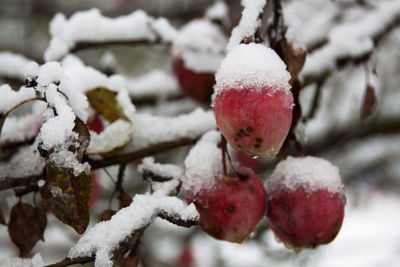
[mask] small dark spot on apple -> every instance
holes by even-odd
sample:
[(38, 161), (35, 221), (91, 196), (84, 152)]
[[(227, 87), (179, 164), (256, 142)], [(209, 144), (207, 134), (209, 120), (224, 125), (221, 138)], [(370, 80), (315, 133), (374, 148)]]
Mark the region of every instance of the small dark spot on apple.
[(234, 210), (235, 209), (233, 205), (231, 204), (227, 206), (226, 210), (228, 213), (232, 213)]
[(285, 229), (280, 226), (278, 226), (280, 232), (285, 236), (289, 236), (288, 232), (284, 230)]
[(212, 236), (216, 237), (220, 237), (223, 232), (222, 228), (217, 226), (213, 227), (209, 228), (204, 230)]
[(247, 132), (249, 132), (249, 133), (253, 131), (254, 130), (253, 127), (249, 126), (247, 128)]
[(252, 193), (256, 191), (255, 190), (253, 186), (249, 186), (249, 189)]
[(290, 208), (288, 204), (284, 204), (282, 208), (282, 209), (285, 213), (290, 214)]
[(263, 139), (259, 137), (254, 140), (258, 143), (262, 143), (263, 141)]
[(262, 146), (258, 143), (256, 143), (255, 145), (254, 143), (254, 148), (260, 148)]
[(294, 230), (296, 229), (296, 225), (295, 221), (291, 220), (289, 224), (290, 228)]

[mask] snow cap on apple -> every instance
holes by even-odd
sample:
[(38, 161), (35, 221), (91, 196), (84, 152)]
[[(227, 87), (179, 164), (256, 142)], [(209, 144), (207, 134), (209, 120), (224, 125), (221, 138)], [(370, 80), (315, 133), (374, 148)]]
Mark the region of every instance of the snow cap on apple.
[(289, 85), (290, 75), (285, 64), (273, 50), (261, 44), (249, 43), (251, 44), (239, 44), (233, 48), (222, 62), (216, 74), (216, 84), (214, 88), (213, 102), (214, 112), (218, 127), (231, 146), (245, 152), (250, 156), (266, 158), (278, 153), (289, 131), (292, 119), (293, 97)]
[(251, 169), (242, 167), (235, 165), (237, 173), (230, 167), (226, 174), (223, 173), (221, 150), (217, 147), (220, 139), (220, 134), (216, 131), (212, 131), (205, 134), (191, 151), (185, 161), (185, 173), (182, 186), (187, 203), (193, 202), (200, 215), (199, 225), (206, 232), (217, 239), (222, 240), (239, 243), (243, 242), (256, 228), (259, 222), (265, 213), (266, 203), (266, 195), (264, 187), (261, 181), (254, 173)]
[(344, 208), (346, 201), (343, 185), (340, 177), (338, 168), (334, 166), (328, 161), (321, 158), (308, 156), (303, 158), (297, 158), (289, 157), (277, 165), (267, 184), (267, 216), (269, 220), (270, 227), (278, 238), (287, 246), (298, 250), (304, 248), (314, 248), (319, 245), (330, 243), (337, 235), (341, 227), (344, 215)]

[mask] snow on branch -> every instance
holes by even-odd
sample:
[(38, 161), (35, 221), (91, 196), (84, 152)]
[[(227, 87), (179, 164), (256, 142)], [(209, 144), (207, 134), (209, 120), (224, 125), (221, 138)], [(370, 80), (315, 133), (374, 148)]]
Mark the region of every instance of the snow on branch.
[(204, 133), (216, 128), (215, 120), (212, 111), (205, 111), (199, 108), (190, 113), (171, 118), (167, 117), (154, 116), (149, 114), (134, 114), (132, 121), (133, 122), (132, 139), (117, 155), (106, 159), (94, 160), (88, 160), (94, 169), (112, 165), (118, 163), (126, 163), (142, 157), (151, 155), (162, 150), (192, 143)]
[(257, 29), (261, 24), (261, 20), (259, 17), (260, 14), (262, 14), (264, 6), (266, 5), (267, 0), (242, 0), (242, 5), (244, 8), (242, 12), (242, 16), (238, 26), (233, 29), (231, 36), (229, 40), (228, 48), (228, 52), (235, 46), (239, 44), (242, 41), (248, 38), (253, 38), (255, 33)]
[[(151, 194), (140, 195), (136, 194), (130, 206), (122, 209), (117, 213), (108, 221), (98, 223), (83, 236), (74, 247), (71, 248), (68, 255), (69, 258), (86, 257), (95, 255), (95, 266), (102, 267), (113, 266), (113, 254), (119, 247), (122, 242), (139, 231), (144, 229), (155, 220), (157, 216), (172, 218), (172, 220), (183, 221), (183, 222), (194, 221), (198, 218), (198, 213), (193, 203), (188, 206), (181, 200), (167, 195), (174, 192), (179, 184), (179, 180), (174, 178), (170, 181), (164, 182), (162, 187)], [(149, 158), (145, 163), (143, 167), (150, 167), (152, 170), (155, 165), (158, 170), (162, 170), (169, 173), (171, 166), (164, 167), (158, 164), (156, 165)]]
[(21, 87), (20, 91), (15, 91), (7, 84), (5, 84), (0, 86), (0, 95), (1, 93), (0, 102), (0, 117), (4, 116), (7, 113), (15, 107), (28, 100), (36, 97), (35, 91), (33, 88)]
[(7, 51), (5, 52), (0, 52), (0, 77), (15, 78), (22, 80), (26, 79), (25, 78), (24, 69), (27, 64), (32, 61), (28, 59), (21, 55), (12, 53)]
[(329, 32), (327, 44), (311, 53), (307, 58), (302, 73), (303, 78), (306, 84), (316, 80), (312, 77), (318, 77), (327, 73), (336, 67), (344, 64), (353, 59), (358, 62), (364, 58), (368, 59), (369, 55), (374, 50), (374, 43), (378, 42), (383, 35), (389, 31), (400, 22), (400, 1), (384, 1), (375, 3), (375, 8), (370, 11), (360, 15), (357, 19), (340, 24), (335, 27)]
[(138, 10), (128, 15), (115, 18), (108, 18), (103, 16), (98, 9), (90, 9), (92, 10), (77, 12), (68, 19), (61, 13), (57, 14), (50, 23), (50, 33), (52, 37), (50, 44), (44, 55), (46, 61), (59, 59), (71, 52), (86, 48), (112, 44), (149, 43), (165, 42), (170, 43), (176, 35), (176, 29), (164, 18), (155, 19), (149, 16), (143, 10)]
[(40, 253), (36, 253), (32, 258), (21, 258), (17, 257), (11, 258), (4, 258), (0, 259), (0, 266), (4, 266), (23, 267), (43, 267), (45, 266), (41, 256)]
[(77, 57), (73, 55), (67, 55), (62, 61), (62, 66), (65, 73), (80, 86), (80, 90), (83, 92), (99, 87), (104, 87), (114, 91), (119, 91), (120, 88), (126, 88), (133, 101), (151, 98), (156, 96), (161, 98), (172, 97), (176, 97), (180, 95), (179, 88), (174, 77), (160, 70), (154, 70), (138, 77), (130, 78), (124, 77), (120, 75), (113, 75), (109, 77), (92, 67), (86, 65)]

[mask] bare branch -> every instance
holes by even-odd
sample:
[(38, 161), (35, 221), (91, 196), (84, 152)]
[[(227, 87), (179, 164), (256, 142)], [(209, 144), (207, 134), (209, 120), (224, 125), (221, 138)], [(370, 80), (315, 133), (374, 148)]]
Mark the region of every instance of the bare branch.
[(56, 263), (45, 266), (47, 267), (63, 267), (72, 265), (77, 264), (84, 264), (95, 261), (94, 260), (94, 257), (80, 257), (72, 259), (69, 258), (65, 258), (63, 261)]

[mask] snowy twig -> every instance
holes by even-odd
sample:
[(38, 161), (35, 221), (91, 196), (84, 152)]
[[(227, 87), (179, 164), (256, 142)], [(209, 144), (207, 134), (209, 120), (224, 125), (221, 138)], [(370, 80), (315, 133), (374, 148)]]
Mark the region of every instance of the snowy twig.
[(134, 152), (115, 156), (109, 158), (96, 160), (88, 158), (88, 161), (92, 168), (93, 169), (97, 169), (102, 168), (116, 164), (127, 163), (140, 159), (144, 157), (149, 156), (169, 150), (178, 147), (193, 144), (198, 138), (182, 138), (175, 140), (156, 144)]
[(17, 177), (4, 178), (3, 180), (0, 180), (0, 191), (3, 190), (16, 187), (33, 185), (37, 184), (37, 182), (41, 179), (43, 179), (43, 175), (39, 175), (35, 176)]
[(67, 258), (64, 259), (64, 260), (57, 263), (52, 264), (45, 266), (48, 267), (63, 267), (72, 265), (77, 264), (84, 264), (95, 261), (94, 260), (94, 257), (78, 257), (73, 259)]
[[(77, 12), (68, 19), (62, 14), (57, 14), (50, 23), (50, 32), (52, 36), (49, 46), (45, 52), (45, 60), (56, 60), (61, 58), (69, 53), (84, 49), (99, 47), (107, 45), (119, 45), (126, 44), (131, 45), (157, 43), (171, 43), (176, 34), (176, 29), (164, 18), (155, 19), (149, 16), (143, 10), (138, 10), (128, 15), (112, 19), (103, 16), (98, 9), (90, 9), (92, 10)], [(129, 25), (128, 29), (125, 25)]]
[[(377, 3), (376, 7), (355, 21), (339, 24), (330, 31), (326, 44), (321, 47), (308, 56), (302, 74), (304, 86), (326, 79), (335, 70), (339, 70), (350, 64), (356, 65), (364, 62), (368, 60), (373, 48), (377, 46), (384, 36), (388, 35), (392, 30), (400, 25), (400, 4), (395, 1), (385, 1)], [(369, 24), (369, 27), (364, 26)]]

